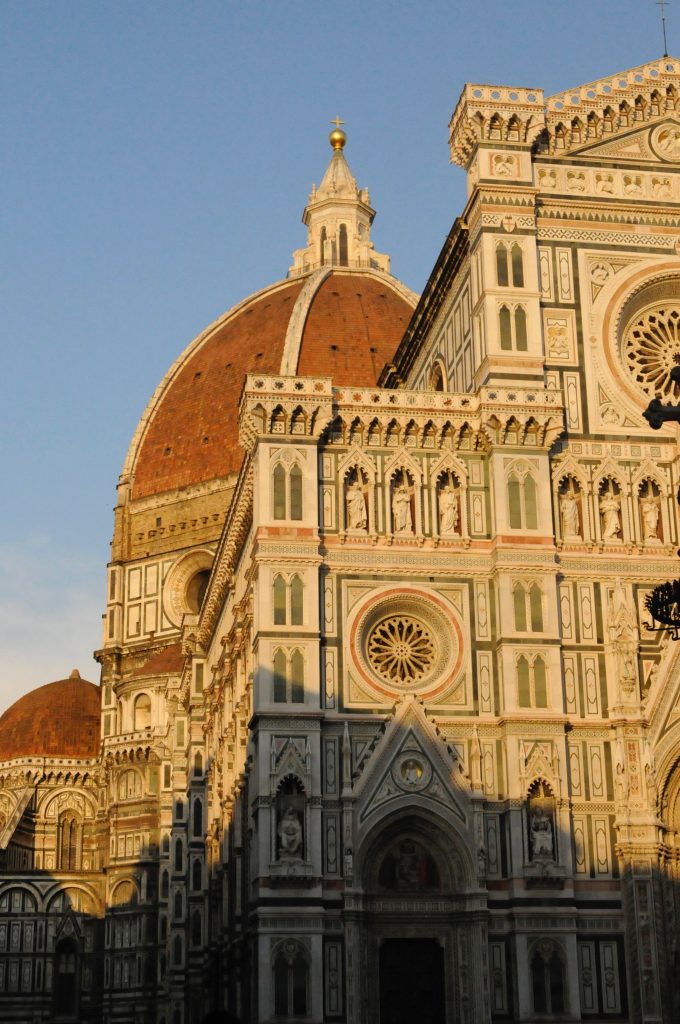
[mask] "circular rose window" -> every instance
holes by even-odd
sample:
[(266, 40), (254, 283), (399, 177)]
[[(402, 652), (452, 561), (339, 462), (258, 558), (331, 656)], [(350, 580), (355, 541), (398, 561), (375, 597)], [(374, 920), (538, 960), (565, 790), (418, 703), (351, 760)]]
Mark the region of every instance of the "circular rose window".
[(462, 663), (463, 641), (461, 626), (451, 606), (439, 596), (412, 589), (383, 591), (369, 600), (357, 611), (350, 628), (352, 662), (364, 681), (382, 693), (391, 695), (406, 691), (429, 695), (443, 691), (457, 675)]
[(670, 373), (674, 366), (680, 364), (680, 305), (670, 302), (651, 306), (639, 313), (628, 323), (623, 333), (623, 356), (629, 370), (635, 381), (648, 396), (676, 400), (680, 394), (680, 386), (671, 379)]
[(367, 641), (368, 657), (372, 667), (387, 683), (410, 684), (420, 680), (427, 675), (432, 666), (435, 655), (435, 645), (431, 632), (425, 624), (409, 616), (401, 615), (393, 615), (385, 618), (374, 626)]

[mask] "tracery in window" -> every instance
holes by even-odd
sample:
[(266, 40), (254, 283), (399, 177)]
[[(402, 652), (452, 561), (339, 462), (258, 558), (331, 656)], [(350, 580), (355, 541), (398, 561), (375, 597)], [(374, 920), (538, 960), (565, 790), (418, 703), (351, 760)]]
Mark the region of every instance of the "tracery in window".
[(543, 632), (543, 619), (542, 592), (537, 582), (526, 585), (518, 581), (513, 588), (513, 600), (515, 624), (515, 630), (519, 632)]
[(523, 258), (522, 248), (518, 243), (508, 246), (502, 242), (496, 246), (496, 267), (497, 283), (499, 287), (508, 287), (511, 282), (513, 287), (524, 287)]
[(309, 970), (307, 960), (299, 944), (293, 940), (286, 940), (278, 950), (273, 961), (274, 991), (274, 1012), (277, 1017), (293, 1017), (306, 1016), (308, 1012), (308, 998)]
[(435, 659), (435, 643), (431, 632), (426, 624), (408, 615), (390, 615), (377, 622), (371, 631), (367, 641), (367, 650), (369, 662), (375, 673), (388, 683), (399, 685), (417, 682), (429, 674)]
[(509, 524), (511, 529), (538, 529), (537, 489), (535, 480), (529, 468), (526, 464), (521, 463), (513, 467), (508, 477)]
[(274, 625), (302, 625), (304, 610), (304, 587), (301, 579), (296, 573), (289, 579), (278, 573), (274, 579), (273, 591), (274, 607)]
[(279, 648), (274, 654), (274, 703), (304, 703), (304, 659), (302, 653), (297, 649), (290, 651)]
[(537, 655), (532, 658), (521, 654), (517, 661), (517, 673), (518, 703), (520, 707), (547, 708), (547, 678), (545, 661), (541, 655)]
[(542, 940), (534, 950), (531, 960), (531, 969), (533, 1008), (535, 1014), (557, 1015), (565, 1012), (565, 972), (564, 961), (555, 944), (550, 940)]
[(80, 868), (82, 838), (82, 824), (77, 814), (72, 811), (66, 811), (59, 819), (59, 866), (62, 871), (74, 871)]
[(288, 520), (298, 521), (303, 518), (303, 506), (302, 501), (303, 477), (301, 467), (295, 462), (287, 472), (282, 463), (277, 463), (273, 471), (273, 516), (275, 520)]
[(521, 305), (517, 305), (511, 310), (508, 305), (504, 304), (500, 307), (499, 314), (500, 348), (505, 351), (513, 350), (520, 351), (527, 351), (528, 347), (527, 321), (525, 308)]

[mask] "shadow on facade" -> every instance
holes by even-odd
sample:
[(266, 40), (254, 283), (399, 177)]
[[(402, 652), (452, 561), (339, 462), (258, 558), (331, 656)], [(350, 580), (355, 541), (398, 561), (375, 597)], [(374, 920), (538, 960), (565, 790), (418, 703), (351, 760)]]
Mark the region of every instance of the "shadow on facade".
[[(658, 808), (667, 825), (660, 869), (620, 851), (606, 886), (593, 869), (579, 876), (573, 867), (581, 854), (567, 803), (556, 796), (547, 777), (530, 779), (524, 802), (486, 798), (471, 762), (472, 779), (457, 761), (448, 778), (411, 729), (393, 730), (389, 755), (380, 762), (380, 746), (361, 755), (344, 752), (338, 736), (336, 784), (324, 776), (321, 795), (313, 791), (304, 736), (290, 737), (272, 754), (269, 793), (259, 792), (254, 772), (246, 770), (225, 831), (204, 825), (210, 769), (192, 779), (185, 800), (175, 800), (172, 828), (134, 862), (110, 864), (107, 878), (97, 872), (56, 873), (7, 867), (0, 878), (0, 1018), (8, 1024), (232, 1024), (236, 1021), (290, 1021), (404, 1024), (418, 1018), (436, 1024), (489, 1020), (568, 1019), (632, 1021), (654, 1014), (665, 1021), (680, 1020), (679, 975), (680, 862), (677, 845), (680, 804), (680, 771), (671, 772)], [(595, 865), (596, 848), (591, 841), (588, 863)]]

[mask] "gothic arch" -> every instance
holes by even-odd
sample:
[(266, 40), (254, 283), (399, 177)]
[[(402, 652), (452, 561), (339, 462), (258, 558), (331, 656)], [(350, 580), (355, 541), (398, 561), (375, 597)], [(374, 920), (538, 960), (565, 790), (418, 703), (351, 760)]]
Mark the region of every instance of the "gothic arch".
[(354, 860), (354, 877), (360, 880), (365, 892), (378, 892), (381, 887), (379, 875), (385, 856), (403, 840), (409, 840), (428, 851), (434, 862), (438, 876), (431, 888), (443, 893), (461, 893), (477, 886), (477, 873), (467, 839), (445, 819), (438, 808), (434, 809), (427, 797), (409, 795), (403, 808), (390, 806), (390, 811), (377, 821), (372, 818), (371, 828), (363, 836), (357, 833), (357, 848)]

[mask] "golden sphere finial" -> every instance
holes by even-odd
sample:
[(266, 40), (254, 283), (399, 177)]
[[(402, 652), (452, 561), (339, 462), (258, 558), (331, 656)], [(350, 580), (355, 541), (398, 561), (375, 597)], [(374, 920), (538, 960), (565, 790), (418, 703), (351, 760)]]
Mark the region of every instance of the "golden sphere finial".
[(334, 150), (342, 150), (346, 143), (346, 136), (345, 132), (341, 130), (340, 126), (345, 123), (337, 116), (330, 123), (335, 125), (335, 129), (329, 134), (329, 142)]

